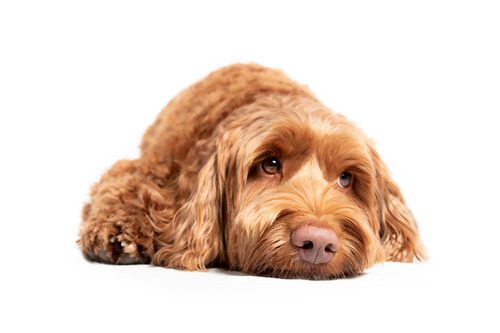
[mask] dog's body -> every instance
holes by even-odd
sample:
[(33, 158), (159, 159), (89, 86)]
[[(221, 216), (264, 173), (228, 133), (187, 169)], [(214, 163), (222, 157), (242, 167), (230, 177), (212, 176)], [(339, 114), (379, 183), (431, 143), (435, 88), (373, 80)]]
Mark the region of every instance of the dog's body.
[(182, 92), (168, 104), (143, 137), (140, 159), (116, 163), (91, 190), (91, 202), (84, 207), (80, 241), (84, 255), (93, 260), (109, 263), (145, 263), (190, 270), (203, 270), (207, 267), (219, 265), (248, 273), (281, 277), (332, 278), (356, 274), (375, 263), (387, 260), (411, 261), (425, 257), (419, 237), (417, 226), (397, 186), (391, 179), (385, 166), (364, 134), (342, 116), (332, 113), (319, 103), (308, 89), (286, 78), (281, 72), (254, 65), (234, 65), (219, 70)]

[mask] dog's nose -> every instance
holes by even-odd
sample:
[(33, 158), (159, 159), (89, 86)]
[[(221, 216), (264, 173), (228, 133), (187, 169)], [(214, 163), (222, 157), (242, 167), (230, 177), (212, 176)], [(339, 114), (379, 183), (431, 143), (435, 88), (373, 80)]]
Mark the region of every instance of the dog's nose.
[(297, 229), (292, 233), (291, 240), (293, 245), (298, 248), (299, 254), (301, 259), (312, 264), (318, 264), (327, 263), (332, 259), (336, 252), (338, 247), (338, 238), (336, 234), (333, 230), (319, 227), (312, 225), (303, 225)]

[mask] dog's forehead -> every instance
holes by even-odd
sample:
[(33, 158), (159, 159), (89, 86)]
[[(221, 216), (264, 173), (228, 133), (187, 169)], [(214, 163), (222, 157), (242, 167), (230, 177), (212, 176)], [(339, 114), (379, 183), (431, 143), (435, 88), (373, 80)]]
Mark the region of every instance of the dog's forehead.
[(307, 120), (309, 125), (313, 131), (315, 131), (317, 135), (327, 135), (333, 133), (337, 130), (338, 126), (335, 122), (335, 114), (329, 114), (326, 116), (321, 117), (314, 113), (309, 113), (307, 116)]
[(363, 140), (363, 135), (352, 122), (340, 114), (336, 114), (327, 109), (322, 109), (306, 113), (306, 118), (304, 122), (306, 125), (313, 141), (311, 154), (312, 152), (318, 154), (318, 158), (321, 160), (322, 151), (329, 150), (329, 147), (336, 146), (347, 140), (361, 144)]
[[(320, 175), (320, 171), (327, 173), (324, 178), (332, 180), (344, 166), (346, 160), (354, 161), (366, 154), (365, 139), (362, 133), (355, 125), (342, 115), (334, 113), (319, 103), (301, 102), (295, 101), (279, 105), (274, 108), (260, 108), (256, 111), (244, 110), (249, 121), (239, 122), (239, 126), (245, 126), (238, 140), (241, 146), (240, 152), (247, 152), (244, 165), (251, 165), (258, 159), (265, 155), (276, 154), (286, 162), (287, 172), (289, 176), (297, 174), (301, 168), (306, 167), (301, 172), (311, 174)], [(311, 159), (311, 163), (308, 167), (305, 162)]]
[(342, 132), (348, 129), (353, 129), (355, 128), (354, 124), (341, 114), (335, 113), (328, 109), (323, 108), (309, 110), (305, 109), (304, 112), (306, 116), (307, 122), (311, 129), (313, 131), (319, 136), (330, 136), (335, 133)]

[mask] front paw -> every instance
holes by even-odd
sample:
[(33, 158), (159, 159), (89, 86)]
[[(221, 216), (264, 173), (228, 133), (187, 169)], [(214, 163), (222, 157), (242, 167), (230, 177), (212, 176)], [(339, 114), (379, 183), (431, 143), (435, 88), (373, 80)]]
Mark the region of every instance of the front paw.
[(152, 244), (148, 244), (147, 238), (141, 237), (138, 235), (136, 230), (130, 230), (130, 226), (126, 227), (125, 225), (117, 223), (95, 223), (85, 226), (81, 234), (80, 242), (84, 256), (89, 260), (103, 263), (114, 264), (146, 264), (150, 262), (153, 251)]

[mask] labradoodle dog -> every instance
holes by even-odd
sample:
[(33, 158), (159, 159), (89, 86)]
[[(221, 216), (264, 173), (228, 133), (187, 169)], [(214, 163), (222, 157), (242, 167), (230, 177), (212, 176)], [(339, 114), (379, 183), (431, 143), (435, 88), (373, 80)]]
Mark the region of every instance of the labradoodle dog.
[(141, 156), (135, 160), (123, 160), (116, 163), (91, 190), (90, 201), (83, 209), (79, 243), (87, 259), (112, 264), (150, 263), (160, 266), (190, 270), (204, 270), (208, 267), (225, 267), (251, 274), (288, 278), (327, 279), (355, 275), (376, 263), (387, 261), (410, 261), (426, 258), (416, 223), (389, 171), (364, 133), (343, 116), (333, 113), (320, 103), (307, 88), (289, 79), (279, 71), (251, 64), (234, 65), (218, 70), (182, 92), (167, 105), (144, 135), (141, 145)]

